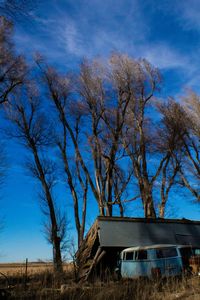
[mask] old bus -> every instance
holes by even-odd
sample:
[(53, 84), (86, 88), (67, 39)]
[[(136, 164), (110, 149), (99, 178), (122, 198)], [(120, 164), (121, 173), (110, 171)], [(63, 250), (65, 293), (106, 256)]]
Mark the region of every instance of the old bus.
[[(133, 247), (125, 249), (121, 252), (120, 257), (119, 265), (116, 270), (121, 277), (126, 278), (133, 278), (148, 277), (148, 278), (177, 276), (182, 274), (184, 272), (192, 271), (193, 267), (198, 274), (199, 270), (199, 260), (196, 258), (199, 258), (199, 249), (195, 249), (190, 246), (184, 245), (167, 245), (163, 244), (161, 245), (156, 245), (140, 247)], [(195, 262), (195, 266), (191, 266), (191, 262)]]

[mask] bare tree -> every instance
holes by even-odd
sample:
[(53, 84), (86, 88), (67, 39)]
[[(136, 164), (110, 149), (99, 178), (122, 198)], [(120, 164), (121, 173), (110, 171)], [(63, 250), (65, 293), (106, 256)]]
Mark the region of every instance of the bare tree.
[(200, 201), (200, 191), (199, 187), (200, 177), (200, 124), (199, 120), (200, 112), (200, 97), (195, 93), (191, 91), (183, 100), (183, 104), (182, 108), (181, 113), (183, 117), (182, 126), (186, 127), (186, 132), (184, 136), (182, 136), (182, 140), (184, 147), (184, 155), (185, 157), (182, 168), (180, 170), (180, 175), (182, 180), (182, 184), (189, 189), (193, 196), (197, 201)]
[[(78, 144), (79, 134), (80, 115), (77, 111), (74, 120), (74, 126), (71, 126), (66, 116), (71, 113), (69, 97), (71, 90), (71, 78), (59, 76), (52, 68), (43, 69), (39, 61), (36, 61), (42, 71), (48, 91), (48, 95), (53, 101), (59, 113), (59, 131), (56, 137), (56, 143), (60, 152), (64, 171), (67, 178), (67, 183), (72, 195), (74, 208), (74, 216), (78, 239), (78, 247), (81, 244), (84, 237), (86, 217), (88, 186), (88, 178), (90, 178), (89, 172), (83, 160)], [(69, 141), (68, 132), (72, 140), (72, 145)], [(69, 156), (68, 152), (72, 152)]]
[[(81, 65), (79, 74), (74, 74), (75, 80), (72, 85), (71, 76), (59, 74), (41, 61), (37, 61), (47, 87), (49, 98), (52, 100), (60, 121), (61, 134), (57, 142), (61, 154), (68, 183), (74, 202), (74, 210), (79, 242), (82, 241), (85, 221), (85, 213), (88, 188), (92, 191), (98, 205), (100, 215), (113, 216), (113, 206), (118, 204), (121, 217), (123, 213), (123, 203), (141, 199), (143, 205), (145, 217), (156, 218), (157, 212), (155, 194), (160, 194), (158, 215), (164, 217), (169, 194), (176, 185), (177, 180), (191, 189), (194, 194), (198, 195), (197, 191), (192, 187), (184, 173), (185, 167), (189, 158), (197, 170), (198, 164), (197, 146), (195, 149), (194, 136), (198, 132), (192, 123), (189, 128), (186, 121), (189, 113), (172, 99), (166, 103), (156, 105), (154, 94), (159, 91), (161, 80), (159, 71), (144, 60), (135, 60), (125, 55), (113, 54), (107, 63), (97, 60), (91, 62), (84, 60)], [(138, 187), (132, 191), (131, 199), (126, 199), (125, 194), (130, 188), (131, 181)], [(81, 198), (83, 211), (81, 217), (79, 203)], [(188, 159), (182, 157), (187, 153)], [(158, 109), (160, 114), (158, 119)]]
[[(178, 103), (174, 99), (170, 99), (167, 103), (159, 106), (162, 116), (162, 120), (161, 124), (164, 125), (161, 132), (161, 140), (166, 152), (168, 155), (167, 159), (163, 165), (162, 174), (161, 199), (160, 212), (161, 218), (164, 214), (163, 209), (165, 206), (169, 191), (174, 185), (188, 189), (196, 200), (199, 201), (200, 199), (199, 181), (200, 177), (199, 143), (199, 134), (200, 130), (198, 117), (200, 111), (199, 98), (195, 93), (191, 92), (183, 99), (182, 103)], [(166, 175), (166, 166), (170, 168), (170, 172), (168, 172), (168, 178)]]
[[(59, 118), (65, 131), (64, 135), (68, 135), (72, 143), (74, 150), (76, 164), (84, 177), (84, 181), (79, 179), (80, 172), (78, 172), (79, 183), (82, 187), (83, 195), (88, 183), (98, 204), (100, 215), (112, 215), (112, 208), (115, 204), (119, 205), (121, 214), (123, 214), (123, 207), (121, 204), (121, 197), (130, 179), (130, 171), (127, 176), (123, 175), (124, 185), (116, 184), (116, 179), (119, 174), (120, 165), (119, 161), (122, 159), (124, 151), (120, 145), (120, 141), (128, 99), (117, 98), (118, 91), (113, 87), (112, 93), (106, 88), (106, 84), (113, 81), (112, 73), (109, 69), (109, 75), (105, 77), (106, 73), (103, 65), (97, 62), (91, 63), (84, 61), (81, 67), (80, 75), (76, 85), (76, 89), (69, 88), (69, 78), (59, 75), (53, 70), (40, 65), (49, 90), (49, 94), (59, 114)], [(84, 148), (87, 148), (91, 156), (90, 162), (92, 171), (88, 171), (88, 156)], [(71, 92), (80, 94), (80, 100), (76, 100), (76, 98), (70, 99), (69, 95)], [(71, 187), (72, 195), (76, 195), (74, 191)], [(116, 99), (113, 102), (113, 108), (111, 105), (115, 95)], [(83, 139), (83, 145), (79, 143)], [(107, 80), (104, 86), (104, 79)], [(66, 153), (66, 149), (61, 153)], [(65, 169), (69, 171), (69, 166)], [(112, 116), (111, 113), (111, 107), (112, 107)]]
[[(67, 154), (69, 145), (67, 143), (67, 135), (66, 128), (62, 121), (62, 126), (63, 128), (62, 133), (57, 141), (57, 144), (61, 155), (65, 173), (67, 177), (67, 182), (70, 189), (74, 204), (74, 214), (78, 239), (78, 246), (79, 248), (83, 240), (85, 231), (86, 215), (87, 204), (88, 186), (88, 180), (84, 175), (81, 168), (79, 160), (76, 154), (73, 158)], [(79, 124), (79, 117), (76, 123), (76, 133), (75, 137), (78, 144)], [(81, 202), (82, 212), (80, 212), (80, 204)]]
[[(49, 90), (49, 94), (59, 114), (66, 136), (70, 139), (74, 148), (76, 158), (98, 203), (100, 215), (112, 216), (113, 212), (113, 205), (119, 205), (120, 212), (123, 216), (123, 203), (130, 200), (122, 198), (133, 174), (138, 186), (139, 193), (133, 194), (130, 201), (141, 198), (143, 204), (146, 217), (156, 217), (153, 195), (155, 184), (162, 171), (163, 178), (162, 185), (162, 196), (166, 203), (172, 183), (171, 182), (175, 175), (171, 175), (167, 189), (163, 192), (167, 181), (166, 172), (170, 162), (169, 153), (163, 151), (159, 157), (159, 148), (154, 144), (156, 136), (153, 121), (148, 114), (148, 107), (153, 98), (154, 93), (159, 89), (160, 77), (158, 70), (154, 68), (145, 60), (140, 61), (134, 60), (125, 55), (113, 54), (107, 65), (99, 61), (89, 62), (85, 60), (81, 65), (80, 74), (76, 84), (75, 90), (69, 86), (69, 78), (58, 74), (50, 68), (39, 65), (42, 71)], [(157, 156), (157, 166), (153, 175), (149, 174), (151, 167), (150, 156)], [(78, 120), (83, 121), (77, 132), (75, 123), (72, 119), (73, 111), (79, 112)], [(89, 172), (87, 163), (88, 155), (83, 151), (86, 147), (91, 156), (90, 164), (93, 171)], [(131, 159), (132, 169), (127, 172), (129, 163), (127, 157)], [(126, 165), (126, 173), (123, 172), (122, 162)], [(73, 196), (76, 193), (71, 189)], [(73, 100), (70, 101), (70, 95)], [(82, 146), (79, 145), (82, 140)], [(73, 108), (71, 112), (69, 108)]]
[[(62, 253), (62, 259), (64, 262), (65, 258), (65, 254), (68, 249), (69, 251), (69, 239), (67, 229), (68, 231), (67, 225), (69, 225), (66, 218), (66, 214), (61, 212), (59, 209), (55, 208), (57, 223), (58, 227), (58, 231), (60, 239), (60, 249)], [(51, 219), (50, 219), (48, 206), (46, 204), (47, 202), (44, 194), (40, 194), (40, 199), (41, 199), (43, 203), (42, 206), (42, 210), (45, 216), (47, 217), (45, 221), (44, 222), (44, 233), (47, 241), (52, 245), (54, 244), (52, 231), (53, 232)], [(54, 250), (53, 255), (53, 257), (56, 257), (56, 254)]]
[[(165, 154), (158, 162), (157, 167), (154, 167), (155, 170), (153, 175), (150, 156), (154, 156), (157, 150), (154, 143), (155, 141), (155, 131), (153, 125), (153, 121), (148, 112), (149, 103), (153, 100), (154, 93), (159, 89), (160, 79), (160, 75), (157, 69), (153, 68), (146, 60), (139, 61), (135, 61), (129, 58), (123, 58), (122, 63), (124, 66), (128, 65), (129, 69), (127, 85), (130, 96), (130, 101), (127, 109), (126, 122), (126, 126), (123, 133), (123, 145), (127, 153), (131, 160), (135, 177), (139, 188), (140, 197), (143, 204), (145, 217), (156, 217), (156, 213), (154, 205), (153, 192), (154, 184), (159, 175), (166, 157)], [(121, 77), (123, 78), (124, 71), (122, 68)]]
[[(113, 214), (113, 205), (118, 204), (120, 208), (120, 213), (123, 214), (123, 208), (121, 204), (121, 199), (124, 189), (120, 183), (116, 184), (116, 178), (118, 177), (120, 168), (120, 162), (123, 157), (123, 150), (121, 146), (122, 129), (125, 122), (126, 109), (130, 100), (129, 95), (126, 95), (117, 81), (117, 71), (115, 70), (114, 55), (110, 58), (110, 64), (108, 68), (99, 61), (95, 61), (91, 63), (84, 61), (81, 66), (80, 76), (79, 80), (78, 89), (81, 99), (82, 107), (84, 107), (85, 119), (91, 130), (87, 132), (88, 143), (90, 147), (93, 160), (94, 172), (94, 177), (96, 185), (95, 188), (98, 195), (98, 202), (100, 210), (100, 214), (110, 216)], [(124, 184), (129, 182), (129, 174), (127, 177), (123, 176)], [(109, 84), (109, 90), (107, 87)]]
[(11, 128), (10, 132), (11, 136), (20, 140), (32, 155), (32, 161), (30, 157), (28, 164), (26, 165), (34, 177), (40, 182), (43, 192), (42, 197), (46, 207), (46, 211), (50, 218), (50, 239), (53, 245), (53, 254), (54, 268), (56, 273), (60, 273), (62, 270), (61, 245), (62, 231), (63, 233), (62, 225), (58, 223), (59, 221), (57, 217), (55, 203), (52, 192), (55, 181), (55, 165), (51, 160), (47, 159), (47, 155), (45, 151), (46, 147), (50, 144), (51, 130), (48, 122), (40, 106), (40, 99), (38, 96), (36, 91), (32, 87), (30, 88), (23, 89), (21, 94), (18, 94), (14, 101), (8, 104), (6, 108), (7, 116), (14, 126)]
[(159, 207), (159, 216), (163, 218), (165, 215), (166, 205), (171, 189), (176, 186), (180, 179), (179, 175), (181, 171), (182, 161), (183, 163), (184, 147), (183, 140), (187, 132), (185, 125), (186, 120), (184, 112), (180, 104), (176, 103), (171, 97), (167, 102), (158, 104), (158, 108), (161, 115), (161, 120), (159, 124), (158, 137), (158, 143), (157, 141), (158, 148), (161, 153), (166, 153), (166, 160), (164, 161), (160, 176), (160, 195), (161, 201)]
[(26, 71), (25, 63), (23, 57), (15, 55), (14, 51), (14, 47), (12, 41), (12, 27), (11, 23), (7, 21), (4, 17), (0, 17), (0, 104), (6, 103), (11, 96), (15, 93), (18, 87), (22, 85), (25, 79), (25, 75)]

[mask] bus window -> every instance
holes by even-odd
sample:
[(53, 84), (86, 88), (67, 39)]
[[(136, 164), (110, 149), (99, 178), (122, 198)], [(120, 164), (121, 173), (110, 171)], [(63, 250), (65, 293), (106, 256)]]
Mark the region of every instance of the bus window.
[(156, 254), (157, 258), (166, 258), (175, 257), (177, 256), (177, 252), (176, 248), (164, 248), (162, 249), (156, 249)]
[(135, 258), (135, 260), (146, 260), (147, 258), (147, 251), (145, 250), (138, 250), (140, 251), (136, 251)]
[(133, 260), (133, 256), (134, 252), (126, 252), (125, 260)]

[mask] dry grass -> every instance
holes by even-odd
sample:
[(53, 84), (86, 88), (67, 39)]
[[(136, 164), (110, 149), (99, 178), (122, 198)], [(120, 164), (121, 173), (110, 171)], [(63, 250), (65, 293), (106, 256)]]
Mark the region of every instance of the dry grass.
[[(28, 263), (28, 275), (27, 282), (25, 282), (25, 264), (0, 264), (0, 271), (7, 275), (13, 287), (10, 291), (10, 299), (18, 299), (57, 300), (74, 300), (78, 299), (83, 300), (147, 300), (178, 300), (186, 299), (191, 300), (200, 300), (200, 277), (183, 278), (178, 280), (173, 280), (166, 282), (153, 282), (141, 280), (129, 280), (113, 281), (108, 277), (104, 282), (96, 280), (94, 283), (90, 283), (78, 284), (74, 282), (73, 273), (73, 264), (65, 264), (64, 267), (65, 272), (59, 285), (52, 271), (52, 264), (34, 263)], [(5, 287), (7, 283), (4, 277), (0, 276), (0, 284)]]
[[(21, 275), (25, 274), (25, 263), (1, 263), (0, 266), (0, 272), (1, 272), (7, 276), (23, 276)], [(53, 267), (52, 263), (45, 263), (29, 262), (27, 272), (28, 270), (28, 275), (40, 274), (48, 271), (51, 272), (53, 271)], [(63, 267), (65, 272), (72, 272), (73, 270), (73, 265), (68, 263), (65, 263)], [(1, 273), (0, 276), (2, 276)]]
[(117, 282), (106, 282), (108, 283), (97, 282), (92, 285), (81, 285), (83, 286), (75, 285), (67, 285), (62, 288), (61, 299), (65, 300), (69, 299), (94, 300), (144, 300), (180, 300), (184, 299), (193, 300), (200, 300), (200, 291), (199, 278), (195, 277), (195, 278), (177, 280), (173, 280), (168, 282), (161, 282), (139, 281), (129, 280)]

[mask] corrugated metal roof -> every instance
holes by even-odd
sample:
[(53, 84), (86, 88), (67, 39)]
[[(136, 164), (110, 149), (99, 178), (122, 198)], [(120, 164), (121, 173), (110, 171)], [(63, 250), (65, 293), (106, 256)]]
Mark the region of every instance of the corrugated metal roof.
[(198, 221), (185, 220), (163, 219), (149, 219), (135, 218), (103, 217), (98, 217), (99, 237), (101, 247), (119, 247), (126, 248), (136, 246), (146, 246), (154, 244), (191, 244), (195, 246), (200, 246), (200, 222)]
[(113, 221), (134, 222), (151, 223), (185, 223), (183, 224), (189, 223), (196, 224), (200, 224), (200, 221), (187, 219), (184, 218), (180, 219), (173, 219), (155, 218), (141, 218), (123, 217), (111, 217), (103, 216), (99, 216), (98, 215), (97, 220), (102, 221)]

